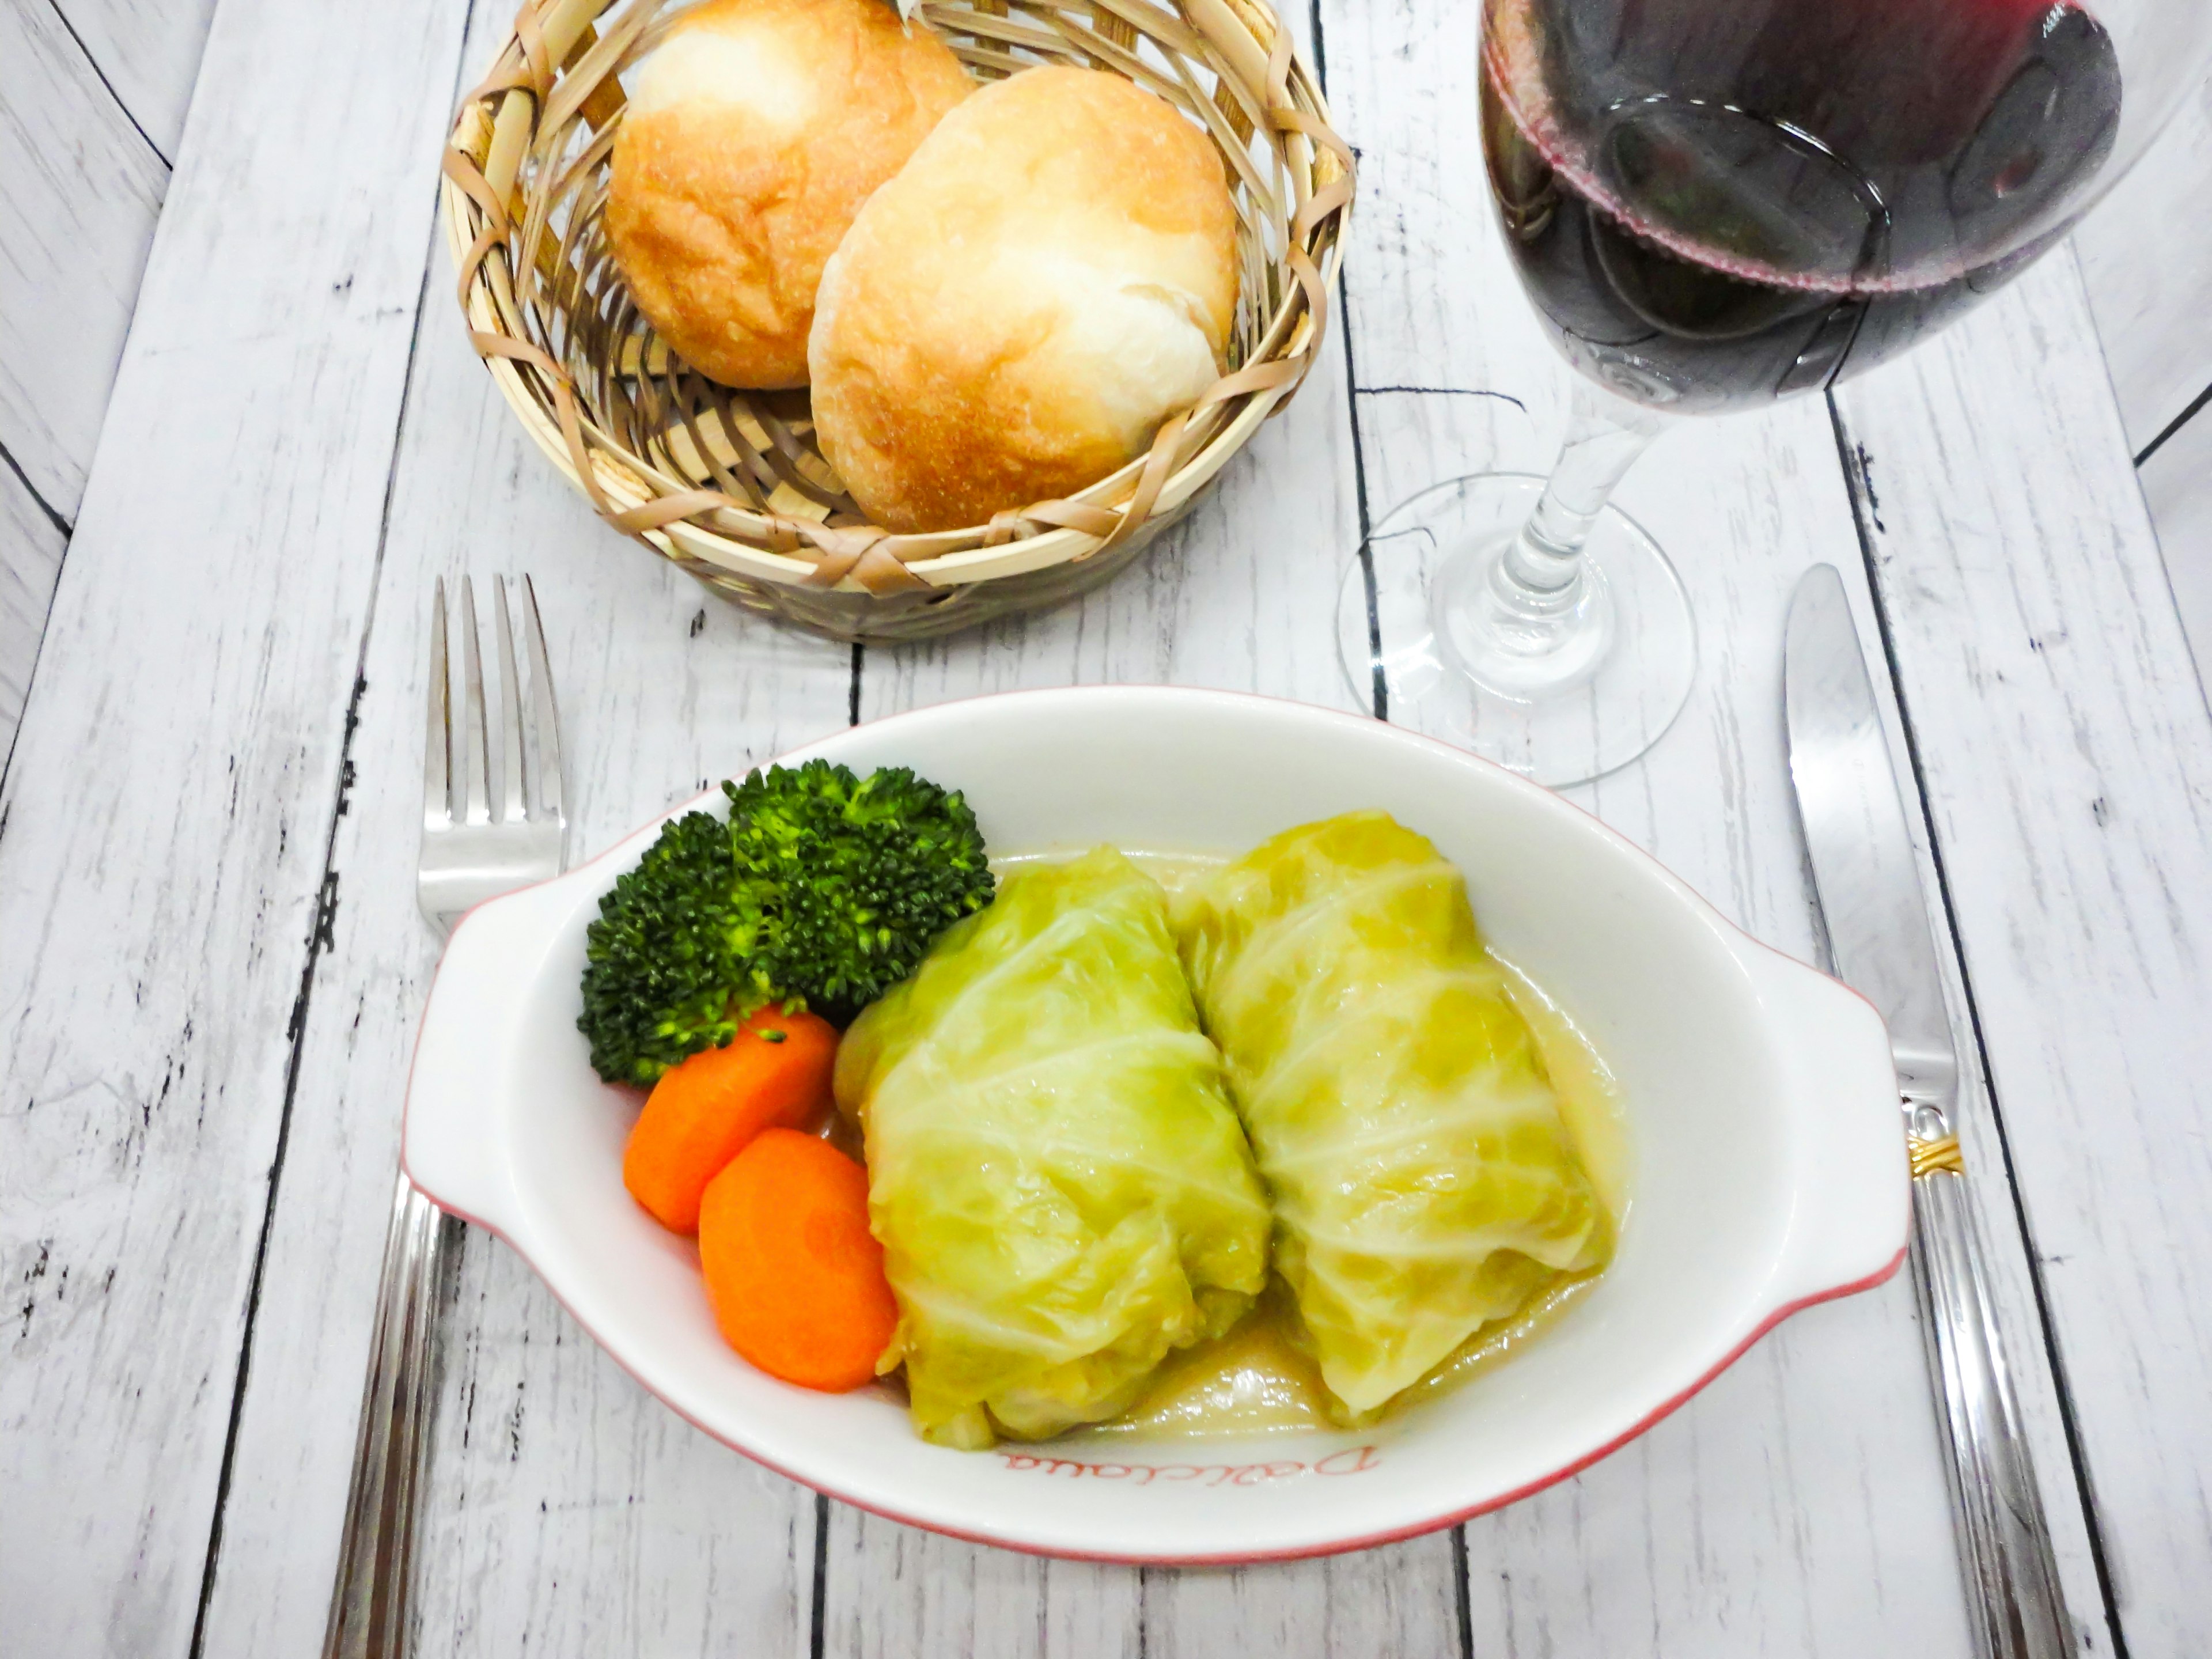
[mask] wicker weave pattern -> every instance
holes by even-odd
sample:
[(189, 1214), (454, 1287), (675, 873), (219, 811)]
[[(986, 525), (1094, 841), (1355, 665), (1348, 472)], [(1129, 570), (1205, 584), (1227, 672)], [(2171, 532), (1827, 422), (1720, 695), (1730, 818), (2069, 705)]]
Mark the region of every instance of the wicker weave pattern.
[(1179, 0), (1172, 12), (1146, 0), (924, 0), (918, 11), (978, 79), (996, 79), (1039, 63), (1066, 64), (1121, 73), (1166, 99), (1208, 131), (1225, 160), (1238, 218), (1242, 289), (1226, 374), (1192, 410), (1164, 426), (1151, 452), (1091, 489), (962, 530), (896, 536), (866, 522), (814, 443), (806, 392), (742, 392), (712, 383), (669, 352), (636, 308), (615, 268), (602, 225), (611, 155), (624, 100), (618, 76), (658, 42), (676, 9), (654, 0), (531, 0), (485, 82), (465, 99), (444, 161), (443, 216), (473, 343), (533, 437), (607, 520), (735, 602), (842, 639), (904, 640), (939, 634), (1066, 599), (1109, 576), (1188, 510), (1267, 416), (1284, 404), (1316, 356), (1353, 178), (1350, 149), (1331, 129), (1316, 82), (1263, 0)]

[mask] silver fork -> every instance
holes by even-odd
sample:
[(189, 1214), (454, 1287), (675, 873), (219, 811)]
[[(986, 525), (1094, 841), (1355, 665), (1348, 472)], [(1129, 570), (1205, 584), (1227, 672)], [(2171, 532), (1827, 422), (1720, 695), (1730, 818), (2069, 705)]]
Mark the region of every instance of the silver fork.
[[(558, 875), (566, 861), (558, 721), (534, 586), (522, 578), (531, 684), (527, 744), (504, 579), (494, 578), (501, 711), (496, 770), (492, 764), (472, 583), (461, 582), (465, 699), (458, 732), (453, 718), (444, 582), (438, 581), (432, 618), (424, 811), (418, 868), (418, 902), (425, 918), (442, 937), (470, 907), (514, 889)], [(416, 1490), (434, 1400), (431, 1363), (440, 1284), (460, 1238), (460, 1225), (413, 1188), (403, 1170), (398, 1175), (386, 1246), (340, 1557), (324, 1646), (325, 1659), (398, 1659), (407, 1649)]]

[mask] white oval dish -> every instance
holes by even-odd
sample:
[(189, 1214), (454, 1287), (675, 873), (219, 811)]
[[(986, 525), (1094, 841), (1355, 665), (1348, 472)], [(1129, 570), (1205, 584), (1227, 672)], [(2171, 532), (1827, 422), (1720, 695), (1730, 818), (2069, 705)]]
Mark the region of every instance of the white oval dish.
[(1200, 1440), (1082, 1439), (964, 1454), (921, 1443), (888, 1393), (812, 1394), (757, 1372), (722, 1342), (708, 1311), (692, 1244), (665, 1232), (628, 1197), (620, 1165), (637, 1097), (598, 1082), (576, 1024), (585, 930), (604, 891), (644, 853), (661, 819), (569, 874), (471, 911), (449, 941), (422, 1020), (407, 1101), (404, 1158), (411, 1178), (437, 1201), (507, 1240), (615, 1359), (687, 1420), (781, 1473), (875, 1513), (972, 1540), (1052, 1554), (1148, 1563), (1248, 1562), (1363, 1547), (1440, 1527), (1527, 1495), (1601, 1458), (1672, 1411), (1791, 1311), (1882, 1282), (1903, 1259), (1910, 1193), (1898, 1097), (1882, 1022), (1847, 988), (1750, 939), (1635, 846), (1565, 800), (1468, 753), (1359, 717), (1236, 693), (1117, 686), (1015, 693), (936, 707), (858, 727), (782, 757), (907, 767), (968, 795), (995, 856), (1115, 844), (1133, 849), (1237, 852), (1286, 827), (1350, 810), (1381, 807), (1427, 836), (1463, 871), (1485, 934), (1572, 1015), (1619, 1079), (1632, 1147), (1632, 1209), (1608, 1272), (1528, 1350), (1436, 1401), (1364, 1432)]

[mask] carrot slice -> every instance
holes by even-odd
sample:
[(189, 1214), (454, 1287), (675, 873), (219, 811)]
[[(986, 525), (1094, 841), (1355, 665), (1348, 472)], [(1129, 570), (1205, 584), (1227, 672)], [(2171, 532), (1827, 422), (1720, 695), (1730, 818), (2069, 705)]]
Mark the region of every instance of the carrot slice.
[(771, 1006), (751, 1016), (729, 1045), (694, 1054), (659, 1079), (632, 1131), (624, 1155), (623, 1180), (636, 1200), (667, 1228), (684, 1235), (696, 1231), (702, 1195), (709, 1182), (760, 1132), (772, 1127), (796, 1127), (828, 1107), (837, 1037), (834, 1028), (812, 1013), (786, 1014)]
[(892, 1335), (898, 1314), (883, 1269), (883, 1251), (868, 1227), (866, 1174), (860, 1165), (816, 1136), (777, 1127), (761, 1133), (717, 1176), (706, 1190), (699, 1219), (699, 1243), (708, 1299), (722, 1335), (740, 1355), (769, 1374), (809, 1389), (842, 1393), (867, 1382)]

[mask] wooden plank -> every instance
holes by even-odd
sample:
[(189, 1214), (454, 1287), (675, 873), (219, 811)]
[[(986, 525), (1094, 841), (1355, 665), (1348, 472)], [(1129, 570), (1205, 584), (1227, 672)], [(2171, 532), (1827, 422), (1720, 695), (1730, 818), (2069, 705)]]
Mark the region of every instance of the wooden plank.
[[(1356, 488), (1342, 358), (1332, 349), (1281, 418), (1262, 432), (1191, 520), (1111, 586), (1073, 606), (927, 647), (866, 653), (860, 683), (865, 718), (981, 692), (1073, 683), (1138, 681), (1231, 686), (1343, 707), (1358, 706), (1337, 671), (1329, 629), (1339, 562), (1357, 539)], [(934, 1537), (840, 1505), (831, 1506), (822, 1652), (880, 1659), (927, 1651), (1080, 1659), (1138, 1653), (1307, 1656), (1334, 1651), (1437, 1653), (1456, 1650), (1451, 1553), (1441, 1537), (1373, 1553), (1364, 1575), (1319, 1562), (1206, 1574), (1038, 1561)], [(1251, 1618), (1255, 1595), (1267, 1616)]]
[(2086, 218), (2072, 237), (2132, 452), (2141, 453), (2212, 381), (2212, 217), (2200, 208), (2212, 195), (2212, 78), (2186, 99), (2172, 123), (2136, 167)]
[[(416, 910), (414, 884), (429, 594), (441, 575), (456, 605), (460, 575), (532, 574), (546, 623), (566, 744), (572, 859), (585, 858), (676, 799), (848, 722), (850, 649), (752, 621), (602, 524), (529, 441), (466, 342), (440, 243), (430, 263), (346, 766), (354, 783), (331, 851), (336, 912), (307, 1019), (289, 1141), (225, 1519), (225, 1549), (206, 1619), (205, 1651), (236, 1656), (311, 1653), (319, 1642), (333, 1574), (412, 1035), (439, 947)], [(469, 1233), (448, 1312), (434, 1460), (423, 1504), (416, 1598), (422, 1650), (446, 1654), (806, 1651), (815, 1545), (814, 1497), (709, 1440), (647, 1395), (576, 1326), (526, 1265), (488, 1235)], [(497, 3), (477, 7), (462, 60), (471, 74), (489, 58), (512, 20)], [(302, 1446), (301, 1424), (344, 1425)]]
[(1145, 1653), (1145, 1576), (1133, 1570), (1080, 1562), (1049, 1560), (963, 1543), (832, 1504), (828, 1513), (821, 1653), (864, 1659), (917, 1659), (918, 1656), (960, 1655), (970, 1659), (1077, 1659)]
[(1341, 1655), (1440, 1656), (1462, 1650), (1455, 1529), (1395, 1546), (1317, 1560), (1212, 1571), (1153, 1571), (1146, 1575), (1145, 1643), (1136, 1651), (1180, 1659), (1217, 1659), (1217, 1656), (1313, 1656), (1317, 1659)]
[[(93, 471), (48, 628), (39, 681), (0, 799), (0, 1003), (11, 1012), (0, 1059), (0, 1262), (22, 1294), (0, 1374), (0, 1591), (13, 1646), (27, 1653), (183, 1654), (196, 1620), (270, 1184), (283, 1152), (291, 1036), (322, 892), (349, 689), (356, 678), (429, 218), (436, 150), (453, 91), (462, 19), (428, 0), (351, 9), (231, 0), (209, 37), (204, 111), (150, 264), (108, 422), (108, 459)], [(290, 1425), (295, 1436), (349, 1437), (351, 1419)]]
[[(1074, 683), (1145, 681), (1224, 686), (1346, 708), (1358, 707), (1336, 665), (1330, 623), (1341, 565), (1358, 540), (1355, 477), (1341, 356), (1333, 348), (1283, 418), (1266, 428), (1191, 521), (1109, 587), (1073, 606), (929, 646), (866, 653), (860, 684), (864, 718), (981, 692)], [(1220, 1572), (1185, 1572), (1036, 1561), (934, 1537), (833, 1504), (825, 1569), (823, 1653), (886, 1659), (913, 1653), (1048, 1654), (1060, 1659), (1125, 1654), (1299, 1656), (1358, 1652), (1430, 1654), (1458, 1650), (1455, 1570), (1449, 1534), (1346, 1559)]]
[(1875, 570), (2011, 1159), (2056, 1331), (2128, 1652), (2137, 1659), (2201, 1654), (2212, 1631), (2212, 1323), (2200, 1288), (2212, 1268), (2212, 732), (2141, 498), (2124, 471), (2127, 441), (2107, 400), (2076, 269), (2057, 257), (1926, 349), (1839, 395)]
[(168, 168), (106, 87), (55, 11), (42, 0), (16, 0), (0, 10), (0, 441), (38, 495), (65, 520), (76, 515), (168, 178)]
[(3, 772), (25, 702), (52, 595), (66, 548), (67, 532), (11, 465), (0, 465), (0, 774)]
[[(756, 623), (604, 527), (532, 445), (467, 344), (444, 283), (434, 277), (412, 377), (348, 765), (356, 780), (331, 854), (337, 906), (309, 1012), (254, 1352), (225, 1522), (225, 1551), (207, 1622), (209, 1650), (237, 1655), (310, 1652), (319, 1638), (337, 1551), (352, 1443), (342, 1433), (301, 1444), (301, 1424), (350, 1424), (357, 1407), (412, 1033), (439, 947), (415, 909), (414, 878), (428, 594), (441, 574), (456, 605), (460, 575), (531, 572), (544, 610), (568, 754), (573, 854), (585, 857), (676, 799), (847, 722), (850, 651)], [(812, 1497), (708, 1440), (650, 1398), (576, 1327), (526, 1266), (487, 1235), (470, 1234), (449, 1315), (435, 1464), (425, 1502), (418, 1596), (425, 1650), (457, 1654), (597, 1650), (796, 1653), (805, 1649), (814, 1545)]]
[[(1474, 1651), (1650, 1653), (1969, 1654), (1928, 1382), (1908, 1285), (1901, 1278), (1880, 1291), (1800, 1315), (1765, 1340), (1708, 1390), (1638, 1443), (1564, 1486), (1467, 1528)], [(1638, 841), (1755, 935), (1802, 959), (1818, 959), (1784, 764), (1778, 684), (1783, 617), (1794, 579), (1817, 559), (1839, 564), (1863, 606), (1864, 588), (1831, 435), (1818, 404), (1794, 404), (1756, 420), (1689, 424), (1672, 434), (1624, 489), (1624, 504), (1681, 557), (1707, 655), (1684, 720), (1643, 764), (1571, 795)], [(2008, 1242), (1996, 1230), (2006, 1322), (2023, 1345), (2023, 1383), (2075, 1610), (2097, 1636), (2097, 1581), (2050, 1377), (2045, 1369), (2016, 1229)], [(1486, 440), (1457, 400), (1383, 397), (1361, 400), (1371, 496), (1390, 502), (1427, 480), (1419, 459), (1481, 454)], [(1509, 459), (1545, 447), (1515, 416), (1498, 436)], [(1983, 1123), (1968, 1110), (1970, 1143), (1982, 1150)], [(2000, 1187), (1994, 1220), (2010, 1223)]]
[(2212, 684), (2212, 416), (2202, 410), (2142, 463), (2139, 476), (2168, 579), (2198, 671), (2200, 684)]
[(154, 147), (172, 162), (177, 155), (208, 30), (216, 7), (210, 0), (51, 0), (120, 103)]
[[(1970, 1650), (1929, 1396), (1909, 1287), (1903, 1282), (1793, 1319), (1645, 1439), (1565, 1486), (1468, 1526), (1468, 1594), (1474, 1652), (1965, 1654)], [(1437, 478), (1484, 468), (1541, 471), (1558, 441), (1567, 373), (1540, 335), (1498, 246), (1483, 198), (1474, 95), (1475, 18), (1468, 8), (1325, 6), (1334, 103), (1363, 148), (1362, 198), (1347, 264), (1368, 502), (1374, 515)], [(1628, 478), (1622, 504), (1674, 551), (1698, 611), (1704, 659), (1689, 709), (1644, 763), (1572, 794), (1654, 853), (1759, 938), (1809, 960), (1816, 941), (1784, 770), (1778, 692), (1782, 625), (1790, 586), (1814, 561), (1838, 563), (1865, 607), (1864, 576), (1832, 431), (1820, 404), (1800, 402), (1741, 420), (1681, 423)], [(1999, 1297), (2023, 1349), (2022, 1387), (2077, 1620), (2096, 1651), (2106, 1650), (2090, 1540), (2071, 1480), (2057, 1394), (2040, 1348), (2022, 1242), (2013, 1225), (1997, 1234)], [(1969, 1110), (1969, 1142), (1984, 1152), (1984, 1121)], [(1999, 1187), (1994, 1220), (2010, 1223)]]

